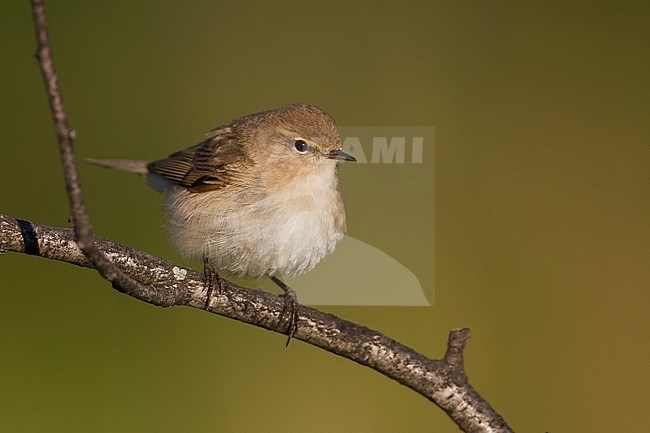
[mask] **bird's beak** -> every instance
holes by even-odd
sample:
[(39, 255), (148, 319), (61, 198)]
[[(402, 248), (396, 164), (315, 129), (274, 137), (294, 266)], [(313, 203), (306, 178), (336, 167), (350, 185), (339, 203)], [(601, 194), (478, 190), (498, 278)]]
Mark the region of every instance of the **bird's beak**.
[(357, 160), (353, 156), (339, 149), (337, 150), (332, 150), (324, 154), (329, 159), (333, 159), (337, 160), (354, 162)]

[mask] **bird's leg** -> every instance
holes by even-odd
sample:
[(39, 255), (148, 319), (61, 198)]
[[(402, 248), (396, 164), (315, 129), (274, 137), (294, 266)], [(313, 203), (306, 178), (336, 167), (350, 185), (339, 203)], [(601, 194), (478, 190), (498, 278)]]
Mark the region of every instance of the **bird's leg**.
[(204, 309), (207, 309), (214, 294), (215, 283), (217, 287), (217, 293), (221, 294), (222, 286), (221, 279), (219, 275), (210, 264), (208, 258), (204, 257), (203, 261), (204, 263), (204, 284), (206, 288), (207, 292), (206, 300), (205, 304)]
[(296, 292), (275, 276), (270, 276), (270, 279), (284, 291), (284, 306), (280, 318), (281, 323), (285, 318), (288, 322), (287, 327), (285, 331), (288, 337), (286, 344), (287, 346), (296, 332), (298, 327), (298, 304)]

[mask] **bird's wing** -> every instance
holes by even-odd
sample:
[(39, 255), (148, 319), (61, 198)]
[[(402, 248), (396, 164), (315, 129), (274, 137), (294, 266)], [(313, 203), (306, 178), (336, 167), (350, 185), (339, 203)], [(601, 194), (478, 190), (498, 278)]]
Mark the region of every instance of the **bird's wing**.
[(177, 185), (184, 187), (193, 192), (204, 192), (219, 189), (234, 183), (239, 179), (248, 166), (252, 165), (252, 161), (245, 151), (236, 130), (233, 126), (224, 126), (208, 132), (208, 139), (199, 144), (175, 153), (166, 158), (152, 162), (148, 166), (149, 171), (156, 174)]

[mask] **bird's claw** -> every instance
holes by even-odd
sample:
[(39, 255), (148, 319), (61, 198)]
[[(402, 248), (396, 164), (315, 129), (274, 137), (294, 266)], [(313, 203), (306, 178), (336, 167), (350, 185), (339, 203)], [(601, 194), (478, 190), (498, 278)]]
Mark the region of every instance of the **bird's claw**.
[(287, 324), (285, 332), (288, 337), (287, 339), (286, 346), (288, 346), (292, 338), (296, 334), (298, 327), (298, 305), (296, 292), (289, 288), (284, 295), (284, 304), (282, 312), (280, 316), (280, 323), (287, 321)]
[(208, 259), (204, 257), (204, 285), (207, 291), (205, 304), (204, 309), (208, 308), (214, 294), (215, 288), (215, 284), (217, 288), (217, 294), (221, 294), (222, 290), (222, 284), (221, 279), (219, 275), (210, 264)]

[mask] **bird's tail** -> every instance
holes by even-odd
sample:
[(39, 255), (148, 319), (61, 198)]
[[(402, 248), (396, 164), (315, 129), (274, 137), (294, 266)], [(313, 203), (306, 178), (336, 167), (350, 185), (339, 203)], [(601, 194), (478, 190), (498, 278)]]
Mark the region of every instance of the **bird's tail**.
[(122, 171), (134, 173), (144, 175), (148, 173), (147, 165), (149, 164), (149, 161), (139, 160), (116, 160), (98, 159), (86, 158), (86, 161), (92, 164), (108, 168), (116, 169)]

